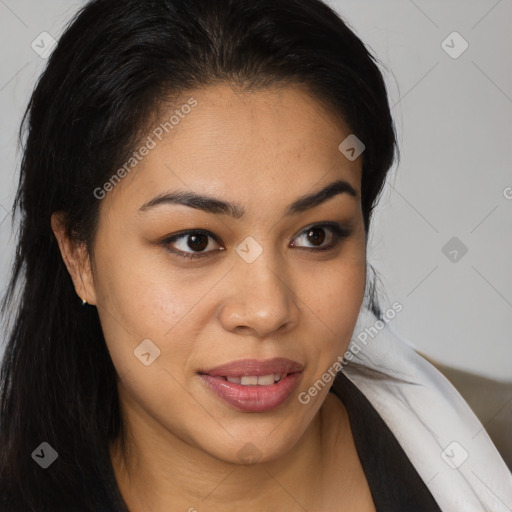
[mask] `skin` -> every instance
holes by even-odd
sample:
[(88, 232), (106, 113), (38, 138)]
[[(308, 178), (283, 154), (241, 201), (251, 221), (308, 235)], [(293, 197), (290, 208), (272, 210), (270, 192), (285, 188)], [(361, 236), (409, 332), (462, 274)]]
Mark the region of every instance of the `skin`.
[[(97, 307), (106, 341), (118, 374), (118, 387), (125, 428), (126, 450), (118, 442), (111, 445), (111, 457), (119, 487), (131, 511), (236, 511), (329, 510), (375, 511), (354, 443), (344, 405), (324, 387), (307, 405), (300, 402), (297, 394), (308, 389), (347, 350), (363, 299), (366, 276), (366, 247), (361, 206), (361, 158), (349, 162), (337, 147), (351, 132), (301, 87), (269, 88), (255, 92), (241, 92), (224, 83), (191, 92), (199, 104), (101, 202), (99, 225), (91, 253), (65, 235), (59, 213), (52, 216), (52, 226), (78, 295)], [(206, 388), (197, 371), (244, 358), (267, 359), (286, 356), (305, 365), (297, 388), (283, 405), (263, 413), (239, 412)], [(211, 214), (182, 205), (162, 205), (140, 212), (140, 207), (157, 195), (180, 188), (238, 203), (247, 211), (239, 220), (224, 214)], [(337, 179), (348, 181), (358, 195), (340, 194), (307, 211), (284, 217), (285, 207), (302, 196), (318, 190)], [(203, 257), (189, 260), (172, 254), (169, 249), (194, 253), (186, 237), (165, 246), (160, 240), (187, 229), (204, 229), (218, 237), (205, 239)], [(324, 240), (307, 237), (307, 227), (331, 221), (351, 228), (351, 234), (330, 250), (315, 253), (315, 247), (328, 245), (334, 235), (330, 228), (318, 229)], [(150, 339), (160, 349), (160, 356), (146, 367), (133, 353), (143, 339)], [(234, 250), (249, 236), (255, 239), (264, 252), (250, 264)], [(245, 464), (238, 452), (252, 449), (257, 463)]]

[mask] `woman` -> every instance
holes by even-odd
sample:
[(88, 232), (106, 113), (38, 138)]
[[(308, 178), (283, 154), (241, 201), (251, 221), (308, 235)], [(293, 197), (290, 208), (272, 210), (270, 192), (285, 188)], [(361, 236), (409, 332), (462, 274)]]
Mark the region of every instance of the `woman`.
[(95, 0), (85, 6), (61, 38), (27, 108), (27, 133), (16, 205), (23, 215), (16, 261), (6, 305), (13, 304), (17, 288), (21, 293), (2, 367), (0, 485), (3, 511), (97, 511), (340, 510), (363, 511), (506, 510), (511, 498), (512, 480), (485, 431), (472, 440), (467, 433), (481, 426), (460, 397), (432, 367), (397, 341), (384, 325), (399, 304), (383, 313), (379, 307), (367, 267), (366, 248), (372, 212), (395, 154), (395, 135), (382, 76), (366, 47), (330, 8), (317, 0), (183, 1)]

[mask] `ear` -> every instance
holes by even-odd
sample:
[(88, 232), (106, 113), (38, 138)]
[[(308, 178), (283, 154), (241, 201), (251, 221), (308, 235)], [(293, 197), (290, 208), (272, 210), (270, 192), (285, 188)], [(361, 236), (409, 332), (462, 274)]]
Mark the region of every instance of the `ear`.
[(54, 212), (51, 217), (51, 226), (58, 243), (62, 258), (72, 279), (76, 293), (82, 299), (93, 305), (96, 305), (96, 295), (90, 258), (85, 243), (74, 240), (66, 233), (65, 213), (61, 212)]

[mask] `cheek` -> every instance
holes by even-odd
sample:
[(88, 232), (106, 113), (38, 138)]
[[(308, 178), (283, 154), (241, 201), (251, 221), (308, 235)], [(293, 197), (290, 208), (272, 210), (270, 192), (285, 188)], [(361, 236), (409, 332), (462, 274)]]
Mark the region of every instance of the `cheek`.
[(201, 279), (190, 281), (188, 273), (176, 271), (170, 264), (166, 266), (161, 263), (166, 258), (155, 258), (151, 252), (132, 248), (128, 251), (114, 251), (113, 244), (105, 244), (96, 255), (96, 268), (95, 281), (98, 311), (106, 342), (117, 370), (120, 375), (140, 365), (134, 352), (143, 341), (149, 338), (161, 353), (176, 361), (181, 361), (186, 355), (190, 337), (176, 336), (182, 324), (199, 300), (206, 293), (208, 283)]
[(323, 322), (326, 330), (336, 335), (345, 332), (347, 327), (354, 327), (364, 296), (366, 281), (366, 260), (364, 252), (351, 253), (328, 264), (315, 266), (314, 279), (308, 279), (304, 285), (304, 296), (310, 308)]
[[(133, 234), (122, 237), (115, 234), (102, 236), (100, 248), (95, 259), (97, 270), (95, 282), (99, 305), (116, 314), (116, 320), (123, 323), (128, 331), (136, 333), (138, 337), (147, 335), (149, 330), (162, 336), (193, 306), (204, 287), (201, 283), (202, 276), (190, 280), (190, 273), (186, 268), (180, 269), (174, 256), (166, 252), (163, 248), (146, 246), (135, 240)], [(106, 323), (112, 320), (106, 317)]]
[[(322, 305), (323, 315), (328, 315), (335, 322), (343, 319), (346, 314), (355, 309), (358, 310), (364, 294), (365, 283), (366, 279), (366, 263), (363, 261), (354, 261), (348, 262), (343, 262), (335, 266), (333, 265), (327, 268), (319, 268), (315, 272), (313, 281), (309, 283), (307, 292), (308, 301), (312, 304), (319, 303), (318, 311)], [(347, 312), (341, 315), (339, 314), (343, 312)]]
[(341, 259), (335, 264), (316, 269), (314, 283), (308, 282), (304, 287), (303, 301), (307, 307), (304, 311), (310, 313), (304, 315), (309, 339), (315, 340), (310, 349), (311, 368), (312, 372), (309, 376), (313, 381), (320, 377), (333, 363), (339, 356), (343, 357), (350, 343), (364, 297), (366, 278), (366, 261), (364, 257)]

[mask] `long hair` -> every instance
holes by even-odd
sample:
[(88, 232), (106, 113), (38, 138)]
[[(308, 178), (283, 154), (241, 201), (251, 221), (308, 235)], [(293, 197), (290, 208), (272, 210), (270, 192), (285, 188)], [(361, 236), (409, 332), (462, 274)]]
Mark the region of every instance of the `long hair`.
[[(396, 137), (384, 81), (375, 58), (336, 12), (319, 0), (93, 0), (85, 5), (65, 29), (32, 94), (19, 132), (23, 148), (19, 185), (13, 207), (13, 218), (19, 220), (18, 240), (11, 280), (1, 308), (9, 321), (9, 331), (0, 373), (0, 510), (5, 511), (103, 511), (112, 498), (110, 489), (88, 485), (104, 473), (109, 457), (108, 444), (120, 435), (122, 427), (117, 391), (116, 372), (107, 349), (96, 308), (80, 305), (51, 228), (50, 219), (53, 212), (65, 212), (67, 234), (92, 250), (100, 204), (93, 191), (104, 184), (122, 164), (165, 106), (172, 106), (181, 93), (220, 82), (233, 83), (249, 91), (281, 84), (300, 84), (341, 119), (366, 146), (362, 159), (362, 209), (366, 234), (387, 174), (397, 154)], [(58, 459), (45, 470), (36, 463), (33, 453), (44, 441), (57, 451)], [(380, 311), (371, 285), (367, 299), (374, 312)]]

